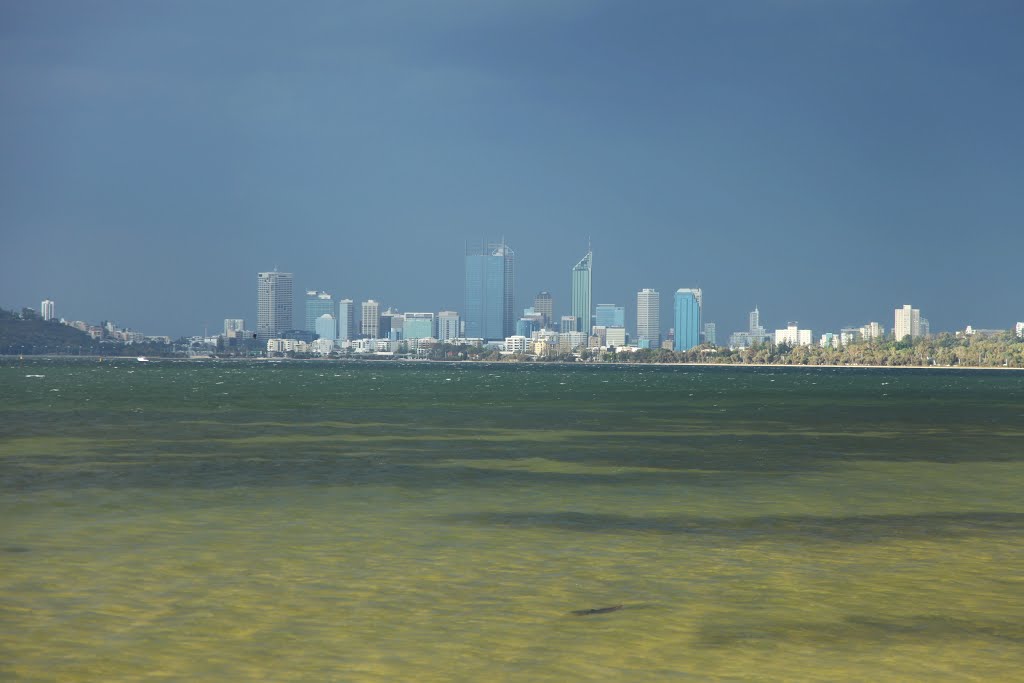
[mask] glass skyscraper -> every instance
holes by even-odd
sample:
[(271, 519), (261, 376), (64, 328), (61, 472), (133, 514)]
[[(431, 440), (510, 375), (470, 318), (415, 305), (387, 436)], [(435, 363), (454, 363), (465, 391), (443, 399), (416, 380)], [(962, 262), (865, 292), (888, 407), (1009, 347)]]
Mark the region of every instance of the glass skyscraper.
[(334, 308), (331, 294), (323, 291), (307, 290), (305, 300), (305, 330), (315, 332), (317, 320), (324, 314), (334, 315)]
[(700, 345), (702, 292), (698, 289), (679, 288), (675, 294), (674, 301), (674, 318), (675, 332), (673, 350), (678, 351), (685, 351)]
[(258, 340), (265, 343), (267, 339), (274, 338), (293, 327), (293, 274), (275, 271), (258, 273), (258, 289), (257, 334)]
[(469, 338), (481, 338), (485, 340), (502, 340), (514, 334), (515, 327), (514, 306), (514, 252), (505, 242), (486, 244), (467, 245), (465, 260), (465, 336)]
[(571, 315), (577, 319), (578, 330), (589, 336), (593, 324), (592, 317), (592, 251), (588, 249), (587, 254), (572, 268), (572, 288)]

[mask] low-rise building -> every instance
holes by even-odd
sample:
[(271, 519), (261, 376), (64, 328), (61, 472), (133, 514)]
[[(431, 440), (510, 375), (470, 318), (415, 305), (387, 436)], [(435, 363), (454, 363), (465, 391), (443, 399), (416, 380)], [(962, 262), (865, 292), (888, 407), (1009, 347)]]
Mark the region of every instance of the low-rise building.
[(525, 354), (528, 350), (528, 342), (530, 341), (526, 336), (518, 335), (513, 335), (505, 339), (503, 350), (508, 353), (517, 354)]

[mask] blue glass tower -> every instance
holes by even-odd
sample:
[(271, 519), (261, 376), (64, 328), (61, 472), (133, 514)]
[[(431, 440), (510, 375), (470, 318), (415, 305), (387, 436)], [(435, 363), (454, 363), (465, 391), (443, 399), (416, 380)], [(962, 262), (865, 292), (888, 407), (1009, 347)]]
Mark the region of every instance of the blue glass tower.
[(485, 244), (468, 247), (465, 259), (465, 336), (469, 338), (481, 338), (485, 340), (501, 340), (513, 334), (515, 328), (513, 292), (514, 288), (514, 252), (504, 242), (496, 244)]
[(334, 314), (334, 304), (330, 294), (326, 292), (313, 290), (306, 291), (305, 306), (305, 330), (315, 332), (318, 319), (325, 314)]
[(681, 288), (675, 293), (674, 302), (674, 317), (675, 333), (673, 349), (677, 351), (685, 351), (700, 345), (702, 293), (700, 289), (685, 289)]
[(587, 254), (572, 268), (572, 315), (576, 318), (578, 327), (576, 331), (581, 331), (588, 336), (591, 332), (592, 324), (592, 310), (591, 306), (592, 286), (592, 251), (588, 250)]

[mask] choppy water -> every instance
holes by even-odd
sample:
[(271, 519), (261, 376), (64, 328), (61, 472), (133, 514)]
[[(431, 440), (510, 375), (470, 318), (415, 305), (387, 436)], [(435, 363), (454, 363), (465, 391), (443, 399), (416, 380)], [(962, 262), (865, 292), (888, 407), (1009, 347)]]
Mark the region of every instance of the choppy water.
[[(994, 372), (312, 363), (70, 362), (35, 360), (0, 365), (0, 680), (376, 681), (763, 680), (1011, 680), (1024, 668), (1024, 373)], [(618, 605), (618, 611), (576, 617), (573, 611)]]

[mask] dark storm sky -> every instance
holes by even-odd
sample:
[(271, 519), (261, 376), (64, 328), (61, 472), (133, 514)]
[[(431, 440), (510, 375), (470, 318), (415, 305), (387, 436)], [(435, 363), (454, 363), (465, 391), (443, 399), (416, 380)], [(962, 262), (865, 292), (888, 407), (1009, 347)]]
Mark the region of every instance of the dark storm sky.
[(699, 286), (705, 290), (705, 319), (718, 322), (719, 337), (746, 326), (746, 312), (757, 303), (769, 329), (794, 319), (818, 332), (876, 319), (891, 328), (893, 307), (912, 302), (937, 329), (1007, 327), (1024, 318), (1024, 5), (1018, 2), (948, 2), (899, 0), (702, 2), (376, 1), (367, 2), (3, 2), (0, 13), (0, 307), (33, 306), (50, 296), (60, 316), (95, 321), (105, 317), (152, 334), (190, 334), (219, 329), (224, 317), (243, 317), (254, 327), (258, 270), (294, 271), (296, 291), (314, 287), (355, 299), (375, 298), (401, 310), (462, 309), (464, 240), (504, 236), (518, 252), (518, 308), (542, 288), (554, 292), (557, 312), (567, 312), (571, 268), (594, 241), (594, 303), (625, 303), (632, 328), (638, 288), (660, 289), (665, 329), (675, 288)]

